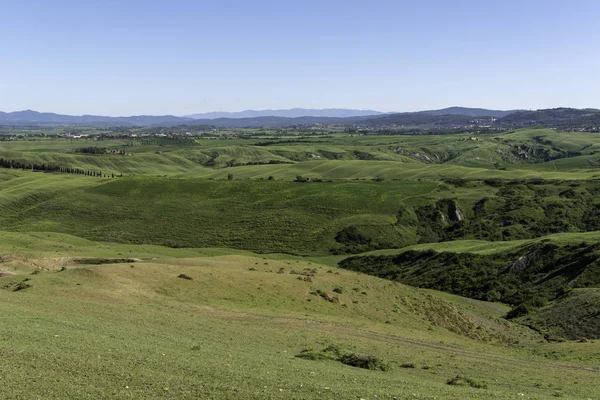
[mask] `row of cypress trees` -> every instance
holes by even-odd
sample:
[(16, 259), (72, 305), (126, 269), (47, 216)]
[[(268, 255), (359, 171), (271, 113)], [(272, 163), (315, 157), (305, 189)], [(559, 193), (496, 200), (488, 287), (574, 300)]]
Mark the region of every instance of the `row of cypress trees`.
[[(80, 168), (65, 167), (47, 164), (40, 164), (0, 158), (0, 168), (6, 168), (28, 170), (60, 173), (80, 175), (99, 177), (108, 177), (108, 175), (102, 173), (102, 171), (80, 169)], [(115, 177), (114, 173), (111, 173), (111, 177)]]

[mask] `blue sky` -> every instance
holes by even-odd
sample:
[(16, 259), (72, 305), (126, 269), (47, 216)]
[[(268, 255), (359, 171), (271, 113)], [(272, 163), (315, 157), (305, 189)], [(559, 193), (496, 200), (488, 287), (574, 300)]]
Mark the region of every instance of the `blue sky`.
[(28, 109), (73, 114), (131, 115), (136, 114), (186, 114), (206, 111), (304, 107), (309, 108), (355, 108), (388, 111), (408, 111), (457, 105), (493, 108), (600, 107), (600, 23), (600, 2), (593, 0), (504, 0), (451, 0), (391, 1), (319, 0), (292, 1), (190, 0), (151, 1), (127, 0), (0, 0), (0, 111)]

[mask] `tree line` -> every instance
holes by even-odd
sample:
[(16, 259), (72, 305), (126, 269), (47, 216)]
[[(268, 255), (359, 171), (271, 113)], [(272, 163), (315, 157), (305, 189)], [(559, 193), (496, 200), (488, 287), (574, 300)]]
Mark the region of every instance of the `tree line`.
[[(109, 175), (105, 173), (103, 174), (101, 170), (89, 170), (78, 168), (58, 166), (44, 163), (40, 164), (29, 162), (25, 162), (0, 158), (0, 168), (15, 169), (38, 171), (59, 173), (80, 175), (98, 177), (109, 177)], [(115, 177), (114, 173), (110, 173), (110, 177), (114, 178)]]

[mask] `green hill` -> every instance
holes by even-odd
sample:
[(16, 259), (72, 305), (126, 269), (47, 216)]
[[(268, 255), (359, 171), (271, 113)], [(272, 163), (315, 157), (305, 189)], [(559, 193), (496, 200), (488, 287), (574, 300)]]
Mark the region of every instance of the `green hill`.
[[(598, 373), (600, 214), (599, 188), (600, 145), (597, 134), (536, 129), (506, 132), (435, 135), (371, 135), (340, 128), (193, 130), (178, 126), (171, 132), (163, 128), (3, 129), (0, 138), (0, 333), (0, 398), (79, 398), (420, 399), (595, 398)], [(54, 135), (90, 134), (75, 140)]]
[[(22, 253), (4, 261), (4, 276), (0, 278), (0, 310), (3, 316), (2, 333), (2, 398), (14, 398), (25, 392), (31, 397), (57, 398), (95, 398), (109, 396), (116, 398), (352, 398), (426, 398), (443, 397), (448, 399), (505, 398), (522, 392), (534, 400), (557, 396), (574, 399), (594, 395), (594, 384), (597, 378), (594, 361), (600, 353), (597, 343), (543, 343), (536, 333), (502, 318), (507, 308), (499, 304), (479, 302), (402, 285), (292, 257), (248, 254), (226, 255), (224, 250), (198, 249), (172, 249), (148, 246), (100, 244), (65, 235), (0, 233), (3, 253), (18, 246)], [(335, 360), (316, 360), (294, 357), (310, 349), (315, 354), (326, 348), (360, 357), (375, 357), (388, 366), (387, 372), (357, 368)], [(95, 258), (100, 262), (127, 257), (132, 261), (96, 265), (78, 264), (76, 260)], [(51, 269), (37, 267), (38, 263), (52, 259), (57, 263)]]
[[(361, 272), (415, 286), (444, 291), (471, 298), (489, 301), (501, 301), (514, 306), (508, 318), (515, 318), (530, 313), (535, 313), (526, 320), (533, 326), (547, 325), (554, 326), (566, 314), (565, 309), (574, 308), (573, 304), (581, 303), (576, 295), (571, 295), (571, 290), (579, 288), (596, 288), (600, 286), (600, 247), (597, 243), (559, 244), (546, 239), (540, 241), (522, 244), (516, 248), (482, 252), (474, 252), (469, 248), (461, 249), (461, 242), (456, 242), (454, 248), (448, 246), (444, 252), (435, 251), (436, 245), (430, 245), (430, 250), (407, 250), (395, 255), (369, 255), (346, 258), (338, 264), (343, 268)], [(584, 313), (588, 319), (583, 325), (564, 323), (553, 332), (569, 339), (600, 338), (599, 332), (595, 328), (599, 322), (597, 315), (600, 310), (600, 303), (592, 301)], [(542, 310), (536, 310), (552, 302), (552, 306)], [(598, 237), (597, 232), (589, 238)]]

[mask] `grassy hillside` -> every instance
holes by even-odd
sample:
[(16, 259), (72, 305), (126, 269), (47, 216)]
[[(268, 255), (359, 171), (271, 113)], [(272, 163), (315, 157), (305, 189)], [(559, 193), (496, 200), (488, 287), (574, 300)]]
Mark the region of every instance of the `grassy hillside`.
[[(205, 131), (201, 136), (173, 136), (158, 127), (154, 136), (68, 140), (47, 137), (38, 132), (8, 132), (0, 148), (0, 170), (0, 344), (0, 398), (79, 398), (420, 399), (597, 398), (599, 338), (600, 141), (596, 134), (534, 129), (492, 134), (376, 136), (288, 130)], [(102, 176), (73, 174), (72, 169), (102, 171)]]
[[(47, 174), (33, 174), (29, 173), (5, 183), (12, 188), (18, 188), (18, 194), (0, 199), (3, 223), (7, 230), (22, 231), (50, 231), (75, 234), (86, 238), (120, 242), (162, 244), (180, 247), (231, 247), (270, 252), (325, 254), (340, 244), (335, 241), (336, 233), (348, 224), (367, 223), (374, 228), (396, 233), (396, 240), (401, 242), (405, 231), (392, 225), (400, 203), (404, 199), (433, 191), (438, 184), (408, 183), (404, 185), (358, 185), (350, 183), (328, 184), (307, 184), (288, 182), (217, 181), (182, 179), (176, 180), (157, 178), (126, 178), (110, 180), (87, 178), (63, 178), (68, 182), (79, 182), (81, 187), (54, 187), (43, 190), (35, 183), (39, 178), (45, 183)], [(372, 198), (373, 191), (379, 196)], [(51, 176), (58, 180), (62, 176)]]
[(436, 181), (351, 182), (295, 182), (277, 181), (177, 179), (153, 177), (129, 177), (110, 179), (4, 170), (4, 180), (0, 185), (0, 222), (6, 230), (23, 232), (48, 231), (72, 234), (93, 240), (166, 245), (177, 247), (228, 247), (264, 252), (280, 252), (310, 255), (355, 253), (388, 248), (398, 248), (413, 244), (461, 239), (512, 240), (528, 239), (561, 232), (583, 232), (600, 230), (596, 182), (497, 181), (474, 182), (454, 181), (447, 183)]
[(545, 337), (576, 339), (599, 337), (598, 327), (600, 306), (597, 301), (596, 288), (600, 286), (600, 256), (596, 232), (587, 236), (594, 244), (583, 241), (575, 244), (576, 238), (561, 237), (557, 242), (548, 238), (538, 241), (524, 242), (498, 248), (461, 242), (447, 243), (441, 246), (430, 244), (420, 250), (406, 249), (395, 255), (375, 254), (346, 258), (338, 264), (344, 268), (416, 286), (440, 290), (472, 298), (490, 301), (501, 301), (513, 305), (513, 309), (507, 314), (510, 319), (530, 314), (521, 321), (547, 333)]
[[(218, 255), (221, 251), (128, 246), (128, 256), (139, 261), (99, 265), (77, 265), (72, 259), (93, 255), (96, 245), (98, 258), (122, 257), (125, 246), (99, 245), (76, 238), (50, 234), (28, 235), (2, 234), (3, 243), (12, 242), (23, 249), (23, 264), (54, 255), (56, 246), (65, 243), (60, 256), (68, 256), (68, 246), (79, 244), (77, 253), (62, 264), (66, 269), (44, 270), (33, 275), (18, 268), (0, 279), (0, 308), (5, 322), (1, 326), (3, 339), (0, 349), (4, 384), (0, 389), (3, 398), (14, 398), (25, 392), (31, 397), (58, 398), (72, 397), (83, 398), (279, 398), (440, 398), (457, 399), (489, 397), (501, 399), (525, 392), (529, 398), (542, 399), (558, 395), (572, 399), (595, 395), (594, 386), (597, 375), (592, 358), (600, 352), (596, 343), (583, 343), (576, 349), (567, 344), (546, 344), (533, 332), (500, 318), (507, 308), (413, 288), (293, 258), (257, 256), (249, 253), (230, 256)], [(311, 360), (294, 357), (307, 349), (319, 350), (334, 345), (343, 353), (365, 354), (377, 357), (389, 366), (388, 371), (370, 371), (331, 360)], [(520, 346), (505, 345), (519, 340)], [(15, 292), (18, 283), (27, 284)], [(308, 271), (310, 276), (293, 273)]]
[[(229, 172), (241, 178), (256, 178), (272, 176), (278, 179), (293, 179), (298, 175), (308, 174), (314, 178), (329, 179), (372, 179), (378, 177), (389, 179), (437, 178), (447, 176), (481, 179), (493, 177), (510, 179), (543, 175), (547, 179), (577, 179), (574, 175), (563, 172), (579, 171), (580, 178), (598, 175), (593, 169), (598, 165), (600, 142), (597, 134), (570, 132), (566, 133), (545, 129), (530, 129), (502, 134), (371, 136), (357, 135), (297, 136), (260, 136), (260, 132), (236, 132), (232, 135), (249, 135), (247, 139), (183, 138), (138, 138), (103, 140), (32, 139), (3, 142), (0, 148), (0, 158), (23, 162), (99, 170), (108, 173), (132, 175), (184, 175), (194, 177), (225, 178)], [(80, 151), (89, 147), (110, 151), (104, 154), (85, 154)], [(442, 169), (435, 167), (441, 164), (448, 165)]]
[(543, 308), (518, 319), (518, 321), (533, 328), (547, 337), (554, 338), (565, 338), (569, 340), (579, 340), (585, 342), (589, 338), (597, 338), (600, 331), (600, 318), (598, 317), (600, 310), (600, 290), (596, 289), (575, 289), (569, 293), (569, 295), (555, 301)]

